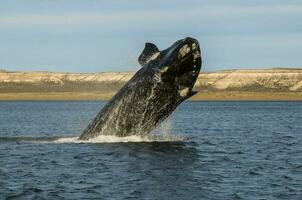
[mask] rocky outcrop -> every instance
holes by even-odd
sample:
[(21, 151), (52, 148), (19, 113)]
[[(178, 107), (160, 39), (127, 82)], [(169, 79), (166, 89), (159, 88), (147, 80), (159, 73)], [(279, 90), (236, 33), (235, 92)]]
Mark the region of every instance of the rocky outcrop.
[[(94, 73), (64, 73), (42, 72), (14, 72), (0, 71), (0, 92), (81, 92), (98, 91), (111, 92), (117, 90), (135, 74), (132, 72), (116, 72)], [(201, 73), (196, 81), (195, 88), (200, 91), (260, 91), (293, 92), (302, 91), (302, 68), (300, 69), (279, 69), (257, 70), (230, 70), (208, 73)]]

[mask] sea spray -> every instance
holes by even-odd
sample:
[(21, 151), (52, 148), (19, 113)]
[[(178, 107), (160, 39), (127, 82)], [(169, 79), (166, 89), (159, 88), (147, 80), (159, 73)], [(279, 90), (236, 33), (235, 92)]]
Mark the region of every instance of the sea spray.
[(152, 135), (163, 138), (167, 138), (171, 137), (172, 129), (172, 124), (173, 126), (171, 118), (168, 118), (161, 123), (152, 131), (151, 131), (150, 135)]

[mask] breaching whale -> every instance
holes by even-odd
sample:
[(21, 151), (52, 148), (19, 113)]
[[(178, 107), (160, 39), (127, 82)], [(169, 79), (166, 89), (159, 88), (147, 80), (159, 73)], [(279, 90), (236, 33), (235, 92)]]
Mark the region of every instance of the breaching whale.
[(85, 140), (96, 137), (100, 135), (114, 135), (119, 137), (134, 135), (146, 135), (155, 128), (157, 124), (161, 122), (171, 114), (180, 103), (197, 93), (198, 92), (192, 90), (201, 68), (201, 54), (198, 40), (188, 37), (176, 42), (168, 48), (161, 51), (152, 43), (146, 43), (144, 48), (138, 59), (138, 61), (142, 67), (116, 94), (101, 110), (79, 137), (80, 140)]

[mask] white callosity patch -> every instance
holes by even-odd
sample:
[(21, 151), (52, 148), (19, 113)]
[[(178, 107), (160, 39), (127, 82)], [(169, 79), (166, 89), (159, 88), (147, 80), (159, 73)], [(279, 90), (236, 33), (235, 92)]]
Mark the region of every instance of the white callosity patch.
[(179, 93), (181, 97), (183, 97), (187, 96), (187, 95), (189, 92), (189, 88), (186, 88), (181, 90), (180, 89)]
[[(195, 49), (197, 49), (197, 45), (198, 44), (194, 43), (192, 45), (193, 54), (193, 58), (194, 60), (193, 61), (195, 62), (197, 58), (201, 57), (200, 53), (201, 52)], [(197, 65), (194, 65), (194, 69), (196, 66)]]
[(160, 52), (158, 52), (154, 54), (147, 60), (147, 64), (148, 63), (152, 60), (154, 60), (158, 58), (160, 54)]
[[(193, 54), (193, 58), (194, 60), (193, 61), (195, 62), (197, 58), (201, 57), (200, 52), (201, 51), (194, 51)], [(195, 67), (195, 66), (194, 65), (194, 67)]]
[(194, 58), (195, 59), (200, 57), (200, 52), (199, 51), (195, 51), (193, 54)]
[(186, 55), (191, 51), (191, 47), (190, 49), (189, 44), (188, 46), (187, 44), (183, 46), (179, 51), (178, 58), (182, 58)]
[(197, 46), (196, 43), (193, 43), (192, 46), (192, 50), (195, 50)]
[(167, 71), (169, 67), (170, 66), (166, 66), (161, 69), (160, 70), (161, 73), (167, 72)]

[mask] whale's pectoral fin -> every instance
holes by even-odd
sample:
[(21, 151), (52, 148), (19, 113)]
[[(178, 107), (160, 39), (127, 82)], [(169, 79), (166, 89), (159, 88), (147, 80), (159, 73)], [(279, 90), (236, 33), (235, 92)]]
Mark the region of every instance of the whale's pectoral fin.
[(138, 59), (138, 61), (141, 66), (145, 66), (150, 60), (152, 60), (153, 56), (155, 59), (159, 54), (160, 51), (159, 50), (156, 46), (155, 44), (151, 43), (147, 43), (146, 42), (145, 47)]

